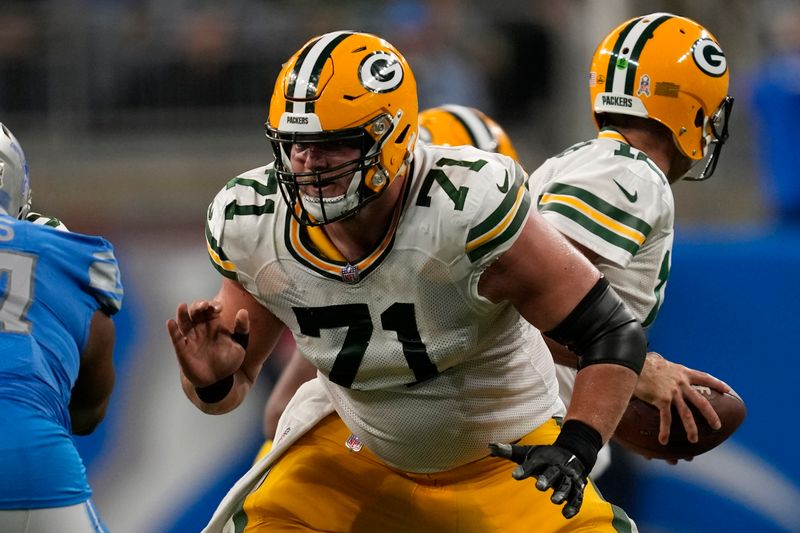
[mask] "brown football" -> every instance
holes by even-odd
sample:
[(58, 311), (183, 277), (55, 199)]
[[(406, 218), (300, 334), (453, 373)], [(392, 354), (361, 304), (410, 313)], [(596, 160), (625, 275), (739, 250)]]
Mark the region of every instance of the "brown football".
[(740, 396), (733, 391), (724, 394), (704, 386), (692, 385), (708, 399), (720, 418), (723, 426), (718, 430), (713, 430), (697, 409), (690, 404), (698, 429), (699, 437), (696, 443), (689, 443), (681, 419), (673, 406), (669, 442), (665, 445), (661, 445), (658, 440), (660, 418), (658, 408), (635, 397), (630, 402), (614, 434), (614, 441), (634, 452), (648, 458), (672, 460), (687, 459), (709, 451), (723, 442), (735, 432), (746, 416), (746, 407)]

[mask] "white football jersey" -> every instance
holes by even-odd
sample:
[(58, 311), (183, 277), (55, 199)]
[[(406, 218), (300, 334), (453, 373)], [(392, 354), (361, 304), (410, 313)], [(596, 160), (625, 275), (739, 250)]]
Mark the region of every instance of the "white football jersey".
[(646, 328), (653, 323), (662, 303), (670, 269), (674, 219), (674, 203), (672, 191), (665, 175), (644, 153), (630, 146), (620, 134), (610, 129), (603, 129), (598, 138), (577, 144), (542, 164), (530, 177), (530, 191), (544, 217), (565, 236), (598, 254), (599, 258), (595, 263), (619, 295)]
[(351, 264), (326, 257), (321, 251), (330, 246), (322, 230), (299, 226), (282, 200), (271, 165), (250, 171), (229, 182), (210, 205), (206, 233), (211, 261), (222, 274), (237, 280), (293, 332), (299, 349), (318, 369), (339, 415), (365, 444), (391, 466), (413, 472), (445, 471), (487, 455), (487, 443), (516, 441), (553, 416), (563, 415), (564, 407), (559, 400), (552, 359), (540, 335), (507, 303), (495, 305), (477, 294), (480, 273), (517, 239), (531, 208), (525, 172), (509, 158), (468, 147), (417, 146), (401, 206), (395, 214), (386, 237), (370, 255)]

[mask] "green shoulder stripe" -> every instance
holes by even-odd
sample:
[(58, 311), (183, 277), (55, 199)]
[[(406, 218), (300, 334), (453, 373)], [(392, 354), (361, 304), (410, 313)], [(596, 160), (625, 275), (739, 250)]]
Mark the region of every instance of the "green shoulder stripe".
[(485, 219), (470, 230), (467, 237), (468, 244), (479, 239), (490, 232), (495, 229), (516, 205), (519, 189), (522, 185), (523, 181), (520, 176), (523, 175), (518, 173), (513, 184), (507, 192), (501, 204)]
[(586, 204), (597, 211), (619, 223), (624, 225), (640, 233), (646, 238), (652, 230), (651, 226), (643, 220), (622, 210), (600, 198), (586, 189), (560, 183), (555, 183), (547, 189), (546, 193), (557, 195), (571, 196)]
[(592, 233), (602, 238), (611, 244), (623, 249), (633, 255), (637, 253), (640, 247), (637, 243), (614, 232), (599, 224), (578, 210), (568, 205), (557, 203), (549, 203), (540, 206), (540, 211), (544, 212), (547, 211), (558, 213), (575, 222), (582, 226)]
[(527, 218), (531, 202), (530, 195), (526, 190), (515, 214), (510, 224), (496, 236), (468, 252), (468, 258), (473, 263), (483, 257), (514, 236), (519, 230)]
[(210, 261), (214, 267), (219, 273), (225, 277), (238, 282), (238, 277), (235, 272), (230, 271), (225, 269), (218, 264), (209, 256)]
[(207, 243), (211, 250), (218, 254), (222, 260), (228, 260), (224, 252), (219, 246), (217, 241), (214, 237), (207, 222), (206, 221), (205, 228), (205, 235)]
[(218, 244), (217, 240), (213, 236), (207, 223), (206, 222), (205, 233), (207, 243), (209, 259), (216, 270), (224, 276), (233, 280), (238, 280), (238, 277), (235, 271), (226, 268), (227, 265), (232, 265), (224, 252)]

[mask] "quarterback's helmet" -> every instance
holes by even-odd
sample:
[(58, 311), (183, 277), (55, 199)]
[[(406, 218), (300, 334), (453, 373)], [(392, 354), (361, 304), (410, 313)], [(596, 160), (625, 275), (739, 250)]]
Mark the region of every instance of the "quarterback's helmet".
[(471, 145), (483, 150), (503, 154), (519, 161), (519, 157), (508, 135), (499, 124), (478, 109), (459, 105), (449, 104), (424, 110), (419, 113), (419, 134), (420, 140), (429, 144), (450, 145), (450, 146)]
[[(307, 43), (285, 63), (278, 77), (271, 100), (266, 132), (275, 153), (275, 170), (282, 194), (296, 219), (304, 225), (320, 225), (339, 220), (355, 213), (365, 204), (377, 198), (410, 163), (417, 136), (418, 105), (415, 78), (406, 60), (391, 44), (374, 35), (349, 31), (337, 31), (314, 38)], [(355, 159), (322, 171), (293, 172), (290, 158), (291, 148), (294, 143), (326, 143), (337, 142), (360, 147), (360, 155)], [(331, 198), (323, 196), (322, 186), (336, 179), (351, 179), (345, 195)], [(300, 184), (306, 189), (311, 185), (316, 194), (300, 192)]]
[(602, 128), (604, 113), (624, 114), (648, 118), (658, 121), (669, 129), (681, 153), (695, 162), (707, 157), (702, 172), (695, 179), (709, 178), (716, 166), (721, 148), (728, 137), (728, 121), (734, 99), (728, 95), (729, 73), (726, 57), (716, 38), (702, 26), (692, 20), (667, 13), (654, 13), (625, 21), (606, 36), (595, 51), (591, 64), (589, 80), (591, 100), (596, 124)]
[(30, 208), (31, 196), (28, 165), (23, 151), (16, 138), (4, 124), (0, 123), (0, 206), (7, 214), (21, 219), (25, 217)]

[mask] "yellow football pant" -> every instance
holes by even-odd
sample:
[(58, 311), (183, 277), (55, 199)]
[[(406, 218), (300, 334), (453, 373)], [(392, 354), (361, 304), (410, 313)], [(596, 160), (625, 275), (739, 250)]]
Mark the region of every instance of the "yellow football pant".
[[(242, 512), (235, 517), (236, 533), (292, 531), (394, 533), (456, 532), (461, 533), (522, 532), (633, 532), (636, 528), (623, 511), (603, 500), (590, 482), (586, 489), (583, 505), (577, 516), (568, 520), (561, 515), (561, 507), (550, 502), (551, 490), (544, 492), (537, 490), (533, 479), (517, 481), (510, 475), (516, 464), (503, 459), (488, 457), (443, 473), (415, 474), (400, 472), (388, 467), (365, 447), (355, 453), (344, 446), (351, 433), (336, 414), (331, 414), (301, 438), (279, 459), (262, 484), (245, 499)], [(551, 420), (520, 440), (520, 444), (548, 444), (554, 441), (559, 431), (558, 424)]]

